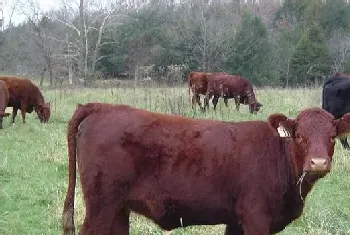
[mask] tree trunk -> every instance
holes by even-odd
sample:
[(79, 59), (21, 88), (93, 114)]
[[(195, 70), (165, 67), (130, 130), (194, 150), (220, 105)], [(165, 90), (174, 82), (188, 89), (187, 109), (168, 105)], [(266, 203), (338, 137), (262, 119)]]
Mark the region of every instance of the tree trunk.
[(44, 74), (46, 71), (47, 69), (45, 65), (43, 69), (40, 73), (40, 87), (44, 86), (43, 85), (44, 79)]
[(134, 86), (136, 89), (138, 80), (139, 72), (139, 65), (140, 64), (136, 63), (134, 77)]
[(84, 77), (85, 80), (84, 74), (85, 72), (84, 64), (85, 52), (85, 42), (84, 38), (85, 34), (84, 20), (84, 0), (80, 0), (79, 9), (79, 31), (80, 29), (79, 38), (80, 45), (79, 50), (79, 56), (78, 67), (80, 79)]
[(93, 55), (92, 60), (92, 65), (91, 72), (94, 77), (94, 75), (96, 67), (97, 59), (99, 52), (102, 36), (104, 30), (106, 19), (107, 21), (108, 16), (106, 16), (103, 20), (103, 21), (99, 29), (98, 39), (97, 40)]
[(91, 79), (87, 72), (88, 72), (88, 56), (89, 52), (88, 51), (87, 32), (85, 22), (84, 20), (84, 33), (85, 37), (84, 35), (85, 43), (85, 50), (84, 67), (84, 85), (85, 87), (89, 85), (90, 83), (90, 79)]
[(72, 67), (70, 63), (69, 62), (68, 69), (68, 74), (69, 84), (72, 85), (73, 84), (73, 80)]

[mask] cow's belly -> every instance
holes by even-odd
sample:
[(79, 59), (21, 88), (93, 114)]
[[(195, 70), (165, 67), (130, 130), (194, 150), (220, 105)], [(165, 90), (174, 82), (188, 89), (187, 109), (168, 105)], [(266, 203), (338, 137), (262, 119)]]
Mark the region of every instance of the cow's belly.
[(176, 185), (170, 186), (170, 183), (166, 184), (146, 179), (145, 181), (135, 184), (128, 197), (128, 208), (151, 219), (163, 229), (169, 230), (183, 226), (196, 225), (207, 225), (232, 223), (234, 214), (232, 210), (233, 206), (232, 202), (225, 193), (218, 193), (209, 185), (203, 190), (193, 184), (191, 188), (184, 187), (179, 187)]
[[(165, 201), (156, 201), (157, 205), (149, 201), (136, 202), (134, 201), (133, 203), (136, 207), (131, 206), (131, 209), (137, 213), (141, 214), (151, 219), (163, 229), (167, 230), (171, 230), (176, 228), (189, 226), (194, 225), (206, 225), (225, 224), (234, 222), (235, 218), (232, 218), (233, 214), (229, 212), (228, 208), (221, 208), (206, 204), (200, 204), (185, 202), (176, 202), (169, 200)], [(178, 205), (181, 203), (187, 203), (183, 205)]]
[(184, 227), (192, 225), (204, 225), (227, 224), (229, 221), (229, 219), (232, 215), (228, 212), (227, 208), (214, 208), (203, 205), (197, 206), (190, 206), (192, 207), (180, 206), (178, 208), (178, 212), (176, 213), (169, 211), (162, 217), (161, 217), (159, 221), (156, 221), (159, 225), (165, 229), (172, 229), (180, 227)]

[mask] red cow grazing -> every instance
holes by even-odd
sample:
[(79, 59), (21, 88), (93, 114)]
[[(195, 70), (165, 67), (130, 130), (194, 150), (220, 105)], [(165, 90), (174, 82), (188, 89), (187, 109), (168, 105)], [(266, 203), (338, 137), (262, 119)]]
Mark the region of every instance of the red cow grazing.
[(45, 103), (44, 98), (38, 87), (32, 83), (29, 79), (24, 78), (10, 77), (0, 77), (0, 80), (6, 83), (9, 93), (9, 98), (8, 107), (13, 107), (12, 119), (12, 123), (15, 123), (15, 118), (17, 114), (18, 109), (20, 109), (22, 115), (23, 123), (25, 123), (25, 117), (26, 113), (30, 113), (35, 110), (41, 122), (48, 122), (50, 115), (50, 103)]
[(7, 106), (9, 98), (9, 93), (6, 84), (2, 81), (0, 81), (0, 129), (4, 128), (3, 127), (2, 123), (3, 121), (3, 117), (5, 117), (9, 115), (9, 113), (5, 113), (5, 110)]
[(214, 110), (215, 110), (220, 96), (224, 98), (224, 102), (227, 108), (228, 104), (228, 99), (235, 98), (236, 108), (238, 111), (240, 103), (245, 104), (249, 104), (249, 109), (251, 113), (255, 113), (259, 111), (259, 110), (262, 105), (261, 103), (257, 102), (253, 89), (252, 84), (246, 79), (240, 76), (232, 75), (214, 74), (209, 76), (208, 83), (207, 92), (205, 100), (205, 107), (209, 108), (209, 100), (212, 96), (213, 98), (212, 102), (214, 106)]
[(290, 223), (301, 215), (305, 198), (318, 179), (323, 177), (330, 171), (336, 137), (350, 132), (350, 114), (345, 115), (342, 119), (335, 120), (332, 115), (320, 108), (312, 108), (304, 110), (294, 119), (290, 119), (282, 114), (271, 115), (268, 122), (260, 121), (233, 122), (193, 119), (181, 116), (154, 113), (124, 105), (113, 105), (97, 103), (91, 103), (84, 105), (79, 105), (68, 125), (69, 181), (62, 217), (64, 235), (75, 235), (73, 215), (76, 178), (76, 160), (80, 174), (80, 179), (86, 207), (86, 215), (79, 235), (105, 235), (110, 234), (129, 235), (129, 214), (133, 211), (149, 218), (165, 230), (171, 230), (182, 226), (227, 224), (225, 235), (267, 235), (281, 231)]
[[(194, 110), (195, 106), (196, 101), (202, 110), (202, 107), (200, 99), (200, 94), (205, 95), (207, 90), (208, 78), (212, 73), (198, 72), (191, 72), (188, 77), (188, 92), (190, 97), (190, 91), (192, 90), (193, 95), (191, 99), (192, 107)], [(224, 72), (219, 72), (221, 73), (214, 73), (215, 74), (228, 74)]]

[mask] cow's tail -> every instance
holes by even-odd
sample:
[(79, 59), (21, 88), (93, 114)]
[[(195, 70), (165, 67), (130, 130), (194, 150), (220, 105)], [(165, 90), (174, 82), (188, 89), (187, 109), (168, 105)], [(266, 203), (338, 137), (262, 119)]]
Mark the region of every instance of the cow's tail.
[(78, 129), (81, 122), (90, 115), (96, 110), (93, 104), (88, 104), (84, 105), (78, 104), (78, 106), (70, 121), (69, 120), (67, 135), (68, 146), (69, 164), (69, 176), (68, 187), (66, 197), (64, 204), (62, 216), (62, 220), (63, 234), (66, 235), (75, 235), (74, 216), (74, 199), (75, 195), (76, 175), (76, 137), (78, 133)]

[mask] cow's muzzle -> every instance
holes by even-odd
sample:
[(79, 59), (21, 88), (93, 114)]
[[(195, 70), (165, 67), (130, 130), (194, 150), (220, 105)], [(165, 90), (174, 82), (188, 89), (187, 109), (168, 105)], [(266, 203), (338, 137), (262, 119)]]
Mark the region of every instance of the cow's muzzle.
[(330, 171), (331, 167), (330, 161), (326, 158), (323, 158), (315, 157), (310, 159), (309, 167), (303, 170), (306, 171), (309, 173), (326, 173)]

